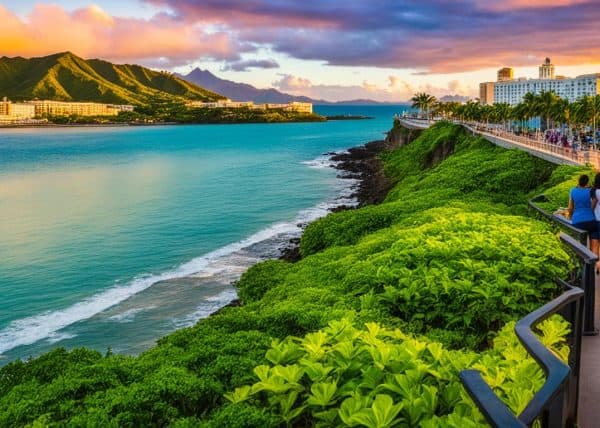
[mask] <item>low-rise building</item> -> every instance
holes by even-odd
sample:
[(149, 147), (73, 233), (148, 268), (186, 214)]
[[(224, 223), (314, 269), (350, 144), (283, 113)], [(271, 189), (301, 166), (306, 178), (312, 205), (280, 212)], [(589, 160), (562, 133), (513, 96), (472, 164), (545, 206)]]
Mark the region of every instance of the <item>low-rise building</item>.
[(233, 101), (229, 99), (220, 100), (213, 102), (191, 101), (187, 103), (188, 107), (213, 108), (250, 108), (254, 107), (254, 103), (251, 101), (244, 102), (240, 101)]
[(313, 107), (312, 103), (298, 102), (292, 102), (288, 104), (288, 109), (292, 110), (293, 111), (305, 113), (312, 113), (313, 111)]
[(251, 101), (233, 101), (229, 99), (211, 102), (193, 101), (188, 102), (186, 105), (191, 108), (197, 107), (198, 108), (242, 108), (265, 109), (281, 109), (291, 111), (306, 113), (313, 113), (313, 107), (311, 103), (293, 102), (285, 104), (273, 103), (255, 104)]
[(5, 97), (0, 103), (0, 122), (5, 123), (13, 123), (27, 120), (31, 119), (35, 117), (35, 109), (32, 105), (24, 103), (14, 103), (10, 101)]
[(27, 104), (33, 105), (35, 109), (35, 113), (36, 117), (55, 116), (69, 116), (73, 115), (82, 116), (116, 116), (121, 111), (133, 111), (133, 106), (122, 106), (107, 104), (88, 102), (70, 102), (60, 101), (38, 100), (28, 101)]

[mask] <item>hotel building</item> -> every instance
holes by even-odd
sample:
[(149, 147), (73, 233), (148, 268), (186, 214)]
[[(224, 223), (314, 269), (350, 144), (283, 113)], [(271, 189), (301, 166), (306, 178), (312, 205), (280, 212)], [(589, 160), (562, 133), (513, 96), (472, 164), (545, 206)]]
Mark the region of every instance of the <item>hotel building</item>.
[(595, 95), (600, 94), (600, 73), (578, 76), (574, 78), (566, 78), (562, 76), (555, 76), (554, 66), (548, 57), (545, 61), (539, 68), (539, 77), (535, 79), (520, 78), (511, 80), (499, 81), (494, 84), (494, 91), (493, 99), (495, 103), (506, 103), (511, 105), (515, 105), (521, 102), (525, 94), (530, 93), (539, 94), (542, 92), (552, 91), (562, 98), (567, 99), (572, 102), (586, 95)]
[(133, 111), (133, 106), (123, 105), (116, 105), (87, 102), (68, 102), (43, 100), (26, 102), (35, 108), (35, 117), (54, 116), (68, 116), (72, 115), (83, 116), (114, 116), (118, 115), (120, 111)]
[(10, 102), (5, 96), (0, 103), (0, 123), (10, 123), (29, 120), (35, 118), (35, 109), (32, 105), (24, 103), (16, 103)]
[(264, 110), (271, 109), (281, 109), (291, 111), (306, 113), (313, 113), (313, 107), (312, 103), (292, 102), (285, 104), (275, 104), (271, 103), (267, 104), (255, 104), (251, 101), (232, 101), (227, 99), (214, 102), (209, 102), (191, 101), (187, 103), (187, 106), (191, 108), (195, 107), (206, 108), (241, 108), (264, 109)]
[(495, 82), (483, 82), (485, 83), (480, 83), (479, 88), (479, 103), (482, 105), (490, 105), (494, 104), (494, 94)]

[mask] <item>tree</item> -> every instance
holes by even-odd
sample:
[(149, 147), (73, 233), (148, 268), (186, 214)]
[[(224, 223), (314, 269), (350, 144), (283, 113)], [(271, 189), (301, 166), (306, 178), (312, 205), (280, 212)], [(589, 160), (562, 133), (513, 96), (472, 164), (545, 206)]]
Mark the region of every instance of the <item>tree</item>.
[(429, 113), (431, 109), (436, 105), (437, 99), (433, 96), (424, 92), (415, 94), (411, 99), (413, 109), (414, 108), (418, 108), (421, 114), (425, 112), (427, 118), (429, 121)]
[(544, 117), (545, 121), (545, 129), (551, 128), (550, 124), (554, 111), (561, 99), (554, 91), (543, 91), (537, 96), (535, 101), (537, 105), (535, 109), (541, 117)]

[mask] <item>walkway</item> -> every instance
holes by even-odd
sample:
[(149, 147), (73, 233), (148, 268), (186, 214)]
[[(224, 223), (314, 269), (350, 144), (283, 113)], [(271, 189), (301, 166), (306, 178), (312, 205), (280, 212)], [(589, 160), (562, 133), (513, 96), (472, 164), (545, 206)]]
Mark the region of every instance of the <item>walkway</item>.
[[(475, 134), (480, 135), (497, 145), (507, 148), (518, 148), (526, 151), (533, 155), (557, 164), (583, 165), (590, 164), (598, 171), (600, 167), (600, 159), (599, 152), (595, 150), (575, 151), (536, 140), (497, 130), (492, 131), (476, 125), (461, 124)], [(580, 391), (578, 415), (578, 428), (592, 428), (600, 426), (600, 406), (598, 402), (600, 395), (600, 336), (583, 336), (580, 376)], [(397, 118), (402, 125), (410, 129), (426, 129), (436, 122), (433, 121)], [(600, 326), (600, 277), (596, 277), (596, 282), (595, 327)]]
[[(521, 136), (496, 128), (477, 123), (470, 124), (454, 122), (461, 125), (473, 133), (481, 136), (493, 143), (504, 148), (517, 148), (525, 151), (535, 156), (546, 160), (556, 164), (577, 165), (585, 165), (589, 164), (597, 170), (600, 170), (600, 152), (597, 150), (575, 150), (554, 144), (547, 143), (540, 139), (530, 138), (525, 136)], [(436, 122), (434, 121), (403, 118), (397, 117), (402, 125), (410, 129), (426, 129)]]
[[(600, 396), (600, 336), (583, 336), (582, 341), (581, 363), (580, 374), (580, 385), (579, 389), (580, 393), (578, 415), (578, 424), (579, 428), (592, 428), (600, 426), (600, 407), (597, 400)], [(600, 324), (600, 278), (596, 277), (595, 325), (597, 329)]]

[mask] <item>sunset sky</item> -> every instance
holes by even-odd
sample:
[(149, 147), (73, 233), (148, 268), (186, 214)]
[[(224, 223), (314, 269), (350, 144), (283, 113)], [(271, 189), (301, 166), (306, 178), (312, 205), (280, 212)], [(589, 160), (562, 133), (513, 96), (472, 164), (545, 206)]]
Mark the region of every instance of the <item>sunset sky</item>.
[(558, 74), (570, 76), (600, 71), (600, 2), (581, 0), (323, 0), (317, 1), (275, 0), (112, 0), (93, 3), (82, 0), (43, 2), (32, 0), (5, 0), (0, 5), (0, 55), (32, 57), (69, 50), (85, 58), (101, 58), (120, 63), (137, 63), (155, 68), (186, 72), (197, 66), (211, 71), (220, 77), (261, 87), (274, 87), (285, 92), (332, 100), (366, 98), (387, 101), (406, 101), (417, 91), (426, 91), (438, 96), (449, 94), (477, 96), (479, 82), (495, 80), (497, 68), (513, 65), (516, 76), (536, 77), (538, 66), (546, 56), (551, 57)]

